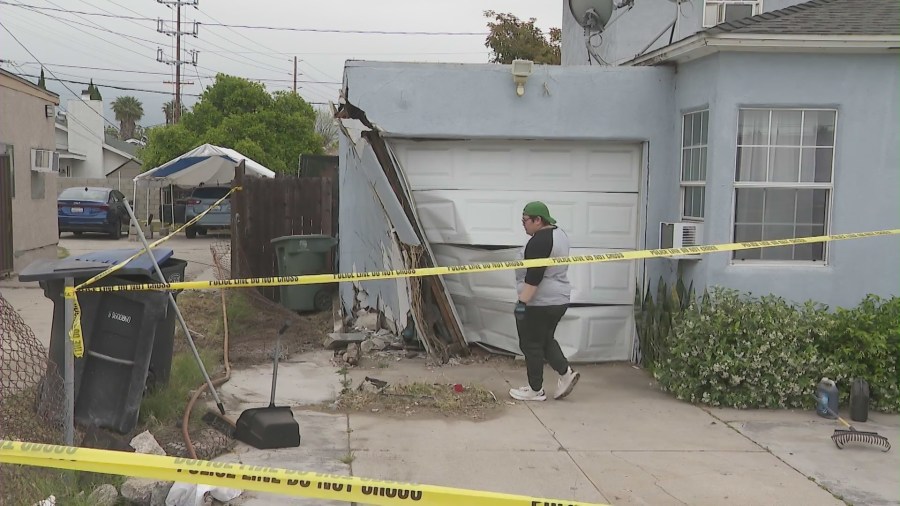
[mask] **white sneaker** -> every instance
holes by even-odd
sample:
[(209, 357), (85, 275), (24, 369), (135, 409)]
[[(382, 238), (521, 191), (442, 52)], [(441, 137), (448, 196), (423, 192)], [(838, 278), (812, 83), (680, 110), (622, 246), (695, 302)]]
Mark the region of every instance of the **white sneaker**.
[(510, 389), (509, 393), (512, 398), (522, 401), (544, 401), (547, 399), (543, 389), (536, 392), (528, 385), (518, 388)]
[(570, 366), (567, 372), (560, 377), (558, 381), (558, 386), (553, 399), (562, 399), (571, 393), (581, 374), (573, 370)]

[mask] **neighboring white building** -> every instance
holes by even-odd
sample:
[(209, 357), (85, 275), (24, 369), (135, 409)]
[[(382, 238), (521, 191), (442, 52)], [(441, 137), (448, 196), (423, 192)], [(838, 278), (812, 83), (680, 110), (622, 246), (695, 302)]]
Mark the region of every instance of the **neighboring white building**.
[(141, 162), (134, 156), (137, 146), (105, 134), (102, 100), (91, 100), (88, 92), (83, 90), (81, 99), (68, 100), (66, 108), (68, 112), (58, 114), (56, 122), (56, 147), (60, 160), (60, 177), (102, 179), (123, 168), (134, 166), (140, 167)]

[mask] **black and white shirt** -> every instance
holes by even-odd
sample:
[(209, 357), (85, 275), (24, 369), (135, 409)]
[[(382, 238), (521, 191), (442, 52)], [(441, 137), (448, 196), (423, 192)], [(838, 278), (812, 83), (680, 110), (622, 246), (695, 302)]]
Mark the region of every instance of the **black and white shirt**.
[[(524, 269), (516, 269), (517, 292), (521, 293), (525, 283), (539, 287), (528, 305), (533, 306), (542, 306), (565, 305), (570, 303), (571, 286), (567, 277), (568, 265), (563, 265), (546, 267), (535, 267)], [(556, 226), (537, 231), (529, 240), (519, 253), (518, 259), (531, 259), (569, 256), (569, 241), (567, 235)]]

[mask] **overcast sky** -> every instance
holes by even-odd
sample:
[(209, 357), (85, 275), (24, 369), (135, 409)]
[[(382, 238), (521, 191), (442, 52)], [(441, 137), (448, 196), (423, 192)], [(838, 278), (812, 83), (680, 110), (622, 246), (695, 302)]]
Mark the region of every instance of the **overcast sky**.
[[(183, 78), (194, 83), (184, 87), (183, 100), (189, 107), (217, 71), (263, 81), (269, 91), (292, 89), (294, 55), (298, 57), (298, 82), (299, 93), (308, 101), (325, 103), (337, 98), (345, 60), (487, 62), (489, 51), (484, 45), (487, 19), (483, 15), (484, 9), (512, 13), (523, 19), (534, 17), (543, 30), (561, 25), (563, 2), (554, 0), (324, 0), (315, 2), (304, 0), (200, 0), (198, 7), (182, 7), (182, 30), (190, 30), (192, 21), (200, 21), (199, 37), (183, 37), (183, 50), (197, 49), (198, 66), (183, 65)], [(157, 32), (157, 18), (163, 18), (167, 29), (174, 29), (174, 10), (154, 0), (0, 0), (0, 22), (34, 54), (34, 58), (4, 30), (0, 29), (0, 58), (4, 69), (20, 74), (39, 75), (38, 59), (61, 80), (92, 81), (101, 88), (107, 118), (116, 123), (108, 105), (119, 95), (133, 95), (143, 103), (145, 116), (141, 124), (148, 126), (164, 122), (161, 105), (172, 98), (174, 86), (163, 81), (174, 81), (174, 66), (157, 62), (157, 48), (162, 48), (167, 59), (174, 58), (174, 38)], [(479, 35), (395, 35), (282, 31), (210, 26), (211, 23), (309, 29), (424, 32), (479, 32)], [(74, 95), (63, 85), (48, 80), (48, 88), (60, 94), (62, 108)], [(159, 91), (164, 93), (116, 90), (103, 85)], [(77, 94), (87, 85), (64, 83)], [(62, 11), (79, 11), (117, 17), (103, 17)], [(61, 65), (115, 69), (105, 70), (66, 67)], [(124, 19), (120, 16), (152, 18), (148, 20)]]

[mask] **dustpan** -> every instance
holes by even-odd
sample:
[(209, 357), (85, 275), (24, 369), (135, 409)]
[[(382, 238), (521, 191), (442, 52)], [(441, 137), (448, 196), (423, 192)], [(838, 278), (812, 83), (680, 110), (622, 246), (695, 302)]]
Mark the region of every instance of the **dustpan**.
[(297, 447), (300, 443), (299, 425), (295, 419), (290, 406), (276, 406), (274, 402), (277, 378), (278, 363), (280, 352), (280, 342), (281, 336), (287, 329), (290, 323), (286, 322), (278, 332), (274, 354), (274, 362), (270, 401), (268, 407), (246, 409), (240, 415), (235, 425), (234, 438), (258, 449), (267, 449)]

